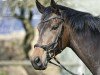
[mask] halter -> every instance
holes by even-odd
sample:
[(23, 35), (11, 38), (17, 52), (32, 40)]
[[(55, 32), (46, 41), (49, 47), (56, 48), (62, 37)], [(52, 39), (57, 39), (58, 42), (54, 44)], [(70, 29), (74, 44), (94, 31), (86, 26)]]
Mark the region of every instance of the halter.
[[(66, 69), (60, 62), (56, 59), (55, 54), (52, 56), (50, 52), (53, 51), (55, 53), (54, 49), (56, 48), (56, 46), (58, 45), (58, 40), (60, 39), (63, 33), (64, 30), (63, 23), (64, 23), (64, 19), (62, 19), (62, 17), (53, 17), (53, 18), (49, 18), (48, 20), (44, 20), (42, 23), (48, 22), (49, 21), (53, 19), (57, 18), (57, 19), (61, 19), (61, 22), (58, 23), (58, 24), (61, 24), (61, 28), (59, 30), (58, 34), (55, 39), (54, 42), (51, 43), (51, 44), (48, 44), (48, 45), (39, 45), (39, 44), (36, 44), (34, 45), (34, 49), (35, 47), (39, 47), (45, 50), (45, 51), (47, 51), (47, 59), (49, 61), (49, 63), (53, 64), (59, 67), (62, 68), (71, 74), (73, 75), (78, 75), (78, 74), (75, 74), (72, 72)], [(51, 61), (50, 61), (51, 58), (54, 58), (54, 59), (58, 64), (56, 64)], [(61, 40), (62, 41), (62, 40)], [(61, 43), (62, 43), (62, 42)], [(61, 50), (62, 51), (62, 50)], [(59, 64), (59, 65), (58, 65)]]
[(54, 41), (54, 42), (51, 43), (47, 45), (43, 45), (35, 44), (34, 47), (39, 47), (45, 50), (46, 52), (47, 50), (47, 57), (48, 55), (50, 59), (51, 57), (50, 52), (54, 50), (56, 47), (58, 43), (59, 38), (60, 40), (60, 35), (61, 37), (64, 30), (62, 29), (63, 27), (64, 20), (62, 18), (58, 17), (52, 17), (47, 20), (44, 20), (42, 23), (49, 21), (53, 19), (57, 19), (55, 18), (60, 19), (61, 19), (61, 22), (57, 23), (62, 25), (61, 26), (59, 29), (59, 31)]

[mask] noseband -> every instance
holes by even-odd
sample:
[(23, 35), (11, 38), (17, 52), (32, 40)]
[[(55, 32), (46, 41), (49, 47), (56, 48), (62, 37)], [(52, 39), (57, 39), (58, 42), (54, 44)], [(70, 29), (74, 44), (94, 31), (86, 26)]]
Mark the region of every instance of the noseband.
[(43, 45), (35, 44), (34, 47), (39, 47), (45, 50), (46, 52), (47, 50), (47, 55), (50, 59), (52, 55), (51, 56), (50, 52), (54, 51), (54, 50), (58, 44), (58, 41), (61, 37), (64, 30), (63, 29), (64, 27), (63, 26), (64, 20), (62, 18), (58, 17), (53, 17), (55, 18), (51, 18), (47, 20), (43, 21), (44, 22), (42, 23), (47, 22), (53, 19), (54, 19), (58, 18), (56, 19), (62, 19), (60, 20), (62, 21), (57, 24), (61, 24), (61, 28), (59, 28), (59, 31), (54, 41), (54, 42), (51, 43), (47, 45)]

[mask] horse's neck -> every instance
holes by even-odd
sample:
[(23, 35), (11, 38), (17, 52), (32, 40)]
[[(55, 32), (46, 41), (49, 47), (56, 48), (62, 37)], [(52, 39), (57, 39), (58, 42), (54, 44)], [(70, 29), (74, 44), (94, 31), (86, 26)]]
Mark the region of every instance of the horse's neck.
[(98, 66), (100, 66), (100, 62), (99, 64), (100, 60), (100, 42), (99, 37), (100, 39), (100, 34), (96, 35), (91, 35), (93, 34), (89, 31), (84, 34), (83, 32), (83, 35), (79, 33), (72, 32), (71, 36), (69, 37), (71, 38), (70, 42), (70, 46), (73, 50), (85, 64), (91, 71), (93, 74), (93, 75), (97, 75), (97, 71), (96, 73)]

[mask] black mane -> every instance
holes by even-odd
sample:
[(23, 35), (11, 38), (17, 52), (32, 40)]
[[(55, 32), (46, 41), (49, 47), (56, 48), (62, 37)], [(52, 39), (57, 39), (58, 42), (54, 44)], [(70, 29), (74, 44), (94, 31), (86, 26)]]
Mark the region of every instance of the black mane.
[(64, 13), (64, 16), (70, 24), (74, 29), (79, 31), (80, 30), (85, 30), (87, 28), (91, 29), (89, 30), (100, 32), (100, 18), (98, 17), (96, 17), (89, 13), (79, 11), (66, 7), (59, 5), (57, 5), (57, 8), (63, 10), (64, 11), (63, 15)]

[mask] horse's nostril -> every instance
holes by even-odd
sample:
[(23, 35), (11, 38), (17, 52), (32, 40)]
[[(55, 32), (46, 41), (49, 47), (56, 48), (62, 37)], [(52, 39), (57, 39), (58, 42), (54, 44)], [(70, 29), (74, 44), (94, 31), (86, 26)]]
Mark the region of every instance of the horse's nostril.
[(34, 63), (38, 65), (36, 66), (41, 66), (41, 61), (39, 57), (37, 57), (34, 59)]
[(35, 63), (39, 63), (40, 62), (40, 58), (38, 57), (37, 56), (34, 60)]

